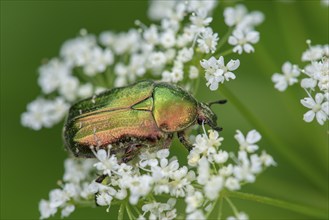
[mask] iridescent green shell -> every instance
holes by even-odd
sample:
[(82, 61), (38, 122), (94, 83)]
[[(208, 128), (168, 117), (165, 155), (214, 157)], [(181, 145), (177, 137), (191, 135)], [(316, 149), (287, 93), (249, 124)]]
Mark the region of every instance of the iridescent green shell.
[(181, 88), (165, 83), (159, 83), (152, 81), (142, 81), (129, 86), (109, 90), (96, 96), (79, 101), (71, 107), (69, 113), (64, 129), (64, 137), (67, 148), (77, 156), (82, 157), (93, 157), (90, 146), (104, 148), (111, 144), (113, 153), (124, 155), (129, 146), (134, 146), (151, 148), (156, 147), (168, 147), (171, 141), (174, 132), (181, 131), (196, 123), (198, 102), (194, 98)]

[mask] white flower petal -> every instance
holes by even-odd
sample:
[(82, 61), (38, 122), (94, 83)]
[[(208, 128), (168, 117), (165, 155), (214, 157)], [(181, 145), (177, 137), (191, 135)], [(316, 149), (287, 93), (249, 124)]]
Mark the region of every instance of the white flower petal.
[(234, 137), (238, 142), (240, 144), (245, 142), (245, 138), (241, 131), (239, 130), (236, 131), (237, 133)]
[(228, 70), (233, 71), (237, 69), (240, 65), (240, 61), (238, 59), (236, 60), (230, 60), (228, 64), (227, 65)]
[(252, 45), (247, 43), (248, 44), (244, 44), (243, 47), (245, 52), (248, 53), (254, 52), (254, 47)]
[(323, 125), (327, 118), (327, 115), (322, 111), (318, 111), (316, 114), (316, 118), (319, 124), (322, 125)]
[(313, 121), (314, 117), (315, 117), (315, 113), (311, 110), (309, 111), (306, 113), (305, 113), (303, 117), (304, 121), (309, 122)]
[(324, 98), (324, 95), (321, 93), (317, 93), (315, 97), (315, 100), (317, 104), (321, 104)]
[(324, 102), (321, 106), (321, 110), (327, 115), (329, 115), (329, 102), (327, 101), (328, 102)]
[(308, 97), (305, 98), (301, 100), (301, 104), (306, 107), (312, 109), (315, 104), (316, 104), (312, 98)]
[(303, 79), (302, 79), (301, 83), (301, 87), (306, 89), (311, 88), (313, 89), (316, 85), (317, 83), (317, 81), (312, 78), (305, 78)]
[(248, 132), (246, 139), (247, 142), (251, 144), (253, 144), (257, 142), (261, 139), (261, 137), (260, 133), (255, 130), (251, 130), (253, 131)]

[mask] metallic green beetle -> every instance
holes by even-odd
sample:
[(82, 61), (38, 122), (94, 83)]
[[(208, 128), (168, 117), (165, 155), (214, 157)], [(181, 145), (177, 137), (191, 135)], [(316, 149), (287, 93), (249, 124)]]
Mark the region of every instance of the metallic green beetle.
[(104, 92), (96, 96), (79, 101), (70, 108), (63, 134), (66, 147), (77, 157), (94, 157), (91, 146), (95, 147), (99, 149), (105, 148), (110, 144), (112, 145), (111, 154), (115, 154), (123, 162), (128, 162), (136, 156), (141, 148), (168, 148), (176, 131), (179, 139), (189, 150), (193, 147), (186, 139), (185, 130), (195, 124), (207, 124), (215, 130), (222, 130), (216, 125), (217, 118), (213, 111), (210, 109), (210, 105), (216, 103), (225, 103), (225, 100), (215, 102), (208, 104), (196, 101), (189, 93), (177, 86), (162, 82), (158, 82), (146, 80), (125, 87), (115, 88)]

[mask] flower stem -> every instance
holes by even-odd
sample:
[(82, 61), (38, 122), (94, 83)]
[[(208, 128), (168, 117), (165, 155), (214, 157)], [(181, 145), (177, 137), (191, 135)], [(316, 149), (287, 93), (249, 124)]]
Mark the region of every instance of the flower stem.
[(212, 205), (211, 209), (207, 212), (205, 216), (206, 216), (206, 219), (208, 219), (211, 214), (216, 206), (217, 203), (219, 199), (217, 199)]
[(220, 220), (222, 215), (223, 200), (223, 198), (222, 193), (219, 198), (219, 208), (218, 215), (217, 219)]
[[(217, 48), (218, 52), (220, 49), (225, 43), (231, 34), (234, 28), (232, 27), (230, 27), (226, 33), (220, 40), (218, 44)], [(221, 54), (220, 52), (219, 54)]]
[(309, 167), (304, 166), (305, 162), (301, 159), (287, 146), (278, 138), (276, 136), (274, 132), (273, 132), (266, 126), (247, 108), (230, 90), (225, 87), (225, 85), (221, 85), (220, 89), (222, 93), (229, 101), (231, 103), (236, 107), (249, 123), (253, 125), (257, 130), (261, 131), (265, 138), (270, 142), (272, 146), (275, 146), (278, 151), (284, 156), (293, 164), (294, 164), (296, 168), (313, 182), (316, 186), (324, 191), (327, 191), (327, 183), (324, 181), (322, 181), (322, 177), (317, 175), (313, 170)]
[(225, 197), (225, 199), (228, 203), (233, 211), (234, 215), (237, 216), (238, 216), (239, 213), (236, 207), (228, 197)]
[(252, 194), (240, 192), (232, 191), (226, 191), (225, 194), (229, 197), (242, 199), (261, 203), (274, 206), (292, 211), (298, 213), (310, 216), (310, 217), (317, 218), (326, 219), (328, 216), (325, 210), (323, 210), (315, 208), (309, 206), (305, 206), (288, 202), (280, 200)]
[(129, 204), (126, 204), (126, 210), (130, 220), (132, 220), (136, 219), (131, 210), (130, 209)]
[(124, 219), (124, 215), (125, 203), (123, 202), (120, 206), (120, 208), (118, 214), (118, 220), (123, 220)]
[(229, 54), (233, 53), (233, 52), (232, 48), (231, 48), (227, 50), (218, 54), (218, 55), (223, 56), (229, 55)]

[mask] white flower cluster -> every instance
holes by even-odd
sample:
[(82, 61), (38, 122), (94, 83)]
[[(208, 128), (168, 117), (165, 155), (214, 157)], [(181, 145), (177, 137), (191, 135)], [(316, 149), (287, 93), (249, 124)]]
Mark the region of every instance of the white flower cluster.
[[(310, 110), (304, 114), (304, 121), (308, 122), (312, 122), (316, 118), (317, 122), (322, 126), (329, 118), (329, 56), (329, 45), (321, 45), (311, 46), (310, 40), (308, 40), (309, 49), (303, 52), (301, 59), (303, 62), (307, 62), (306, 66), (303, 68), (298, 67), (298, 65), (294, 65), (289, 62), (284, 63), (282, 67), (282, 74), (276, 73), (272, 76), (272, 80), (275, 84), (275, 88), (281, 91), (285, 91), (289, 85), (292, 85), (298, 82), (298, 78), (302, 72), (305, 77), (301, 81), (300, 86), (307, 92), (307, 97), (301, 100), (301, 104)], [(312, 94), (315, 94), (313, 98)]]
[[(216, 200), (221, 196), (221, 192), (227, 190), (239, 190), (243, 184), (254, 182), (257, 175), (267, 167), (275, 165), (273, 158), (264, 152), (259, 155), (255, 153), (259, 148), (256, 143), (262, 138), (256, 130), (250, 131), (245, 138), (239, 130), (235, 136), (239, 144), (239, 150), (237, 154), (223, 150), (221, 146), (223, 138), (218, 135), (217, 131), (210, 130), (208, 134), (197, 135), (194, 143), (194, 147), (188, 156), (188, 166), (181, 166), (175, 157), (169, 159), (169, 149), (163, 149), (156, 152), (145, 151), (140, 154), (140, 160), (134, 164), (118, 163), (116, 156), (110, 154), (111, 145), (107, 150), (94, 151), (95, 157), (99, 160), (76, 160), (68, 159), (65, 164), (64, 184), (62, 184), (62, 189), (55, 189), (50, 192), (49, 201), (41, 200), (39, 207), (42, 219), (52, 216), (61, 208), (62, 216), (68, 216), (75, 208), (74, 204), (78, 204), (88, 201), (93, 202), (96, 194), (96, 203), (100, 206), (106, 206), (108, 212), (111, 205), (118, 204), (127, 206), (128, 216), (132, 218), (145, 219), (175, 219), (178, 214), (185, 215), (187, 219), (204, 219), (212, 212)], [(178, 213), (175, 207), (177, 198), (182, 198), (186, 206), (185, 213)], [(108, 176), (100, 183), (93, 181), (96, 170), (100, 173)], [(166, 203), (161, 202), (163, 197), (168, 199)]]
[(88, 181), (95, 177), (95, 170), (93, 169), (93, 165), (96, 160), (92, 159), (67, 159), (64, 164), (65, 166), (65, 173), (63, 177), (63, 182), (58, 183), (62, 188), (50, 191), (48, 201), (43, 199), (39, 202), (40, 219), (48, 218), (54, 215), (61, 208), (61, 216), (66, 217), (70, 215), (75, 209), (75, 205), (82, 201), (88, 201), (92, 199), (94, 195), (91, 191), (92, 191), (92, 186), (90, 186)]
[[(78, 37), (68, 40), (62, 45), (59, 56), (49, 60), (40, 67), (38, 82), (41, 88), (45, 102), (35, 101), (30, 104), (38, 103), (38, 107), (33, 109), (29, 107), (22, 117), (22, 124), (35, 130), (45, 127), (49, 127), (61, 121), (65, 114), (61, 114), (60, 110), (66, 108), (70, 104), (99, 92), (107, 88), (123, 86), (141, 79), (155, 79), (178, 84), (190, 90), (197, 90), (199, 83), (202, 66), (205, 70), (205, 77), (211, 90), (217, 90), (218, 84), (236, 77), (231, 71), (237, 69), (240, 64), (240, 60), (232, 60), (225, 66), (222, 51), (219, 51), (219, 42), (222, 46), (233, 29), (233, 34), (229, 39), (229, 44), (234, 45), (233, 52), (243, 53), (242, 51), (250, 52), (254, 50), (251, 44), (257, 43), (260, 34), (254, 31), (254, 27), (262, 22), (264, 16), (259, 12), (248, 12), (244, 5), (239, 5), (234, 8), (226, 8), (224, 14), (225, 22), (230, 28), (226, 38), (220, 39), (219, 34), (214, 32), (210, 25), (213, 20), (211, 14), (217, 3), (216, 1), (178, 1), (153, 1), (150, 5), (149, 14), (150, 18), (161, 22), (147, 26), (140, 22), (136, 21), (137, 28), (133, 28), (126, 32), (116, 33), (109, 31), (104, 31), (98, 36), (88, 34), (86, 30), (82, 29)], [(41, 110), (48, 107), (43, 103), (50, 103), (59, 98), (63, 100), (58, 108), (59, 112), (54, 113), (60, 117), (53, 118), (52, 112)], [(211, 55), (217, 51), (221, 55), (217, 61)]]
[(229, 44), (234, 46), (233, 52), (240, 54), (244, 52), (249, 53), (254, 52), (254, 48), (255, 47), (251, 46), (259, 41), (259, 33), (253, 29), (258, 25), (262, 23), (264, 19), (264, 15), (258, 11), (254, 11), (249, 13), (245, 6), (240, 4), (234, 7), (229, 7), (225, 9), (224, 13), (225, 19), (225, 23), (230, 27), (234, 28), (232, 35), (229, 37), (228, 42)]

